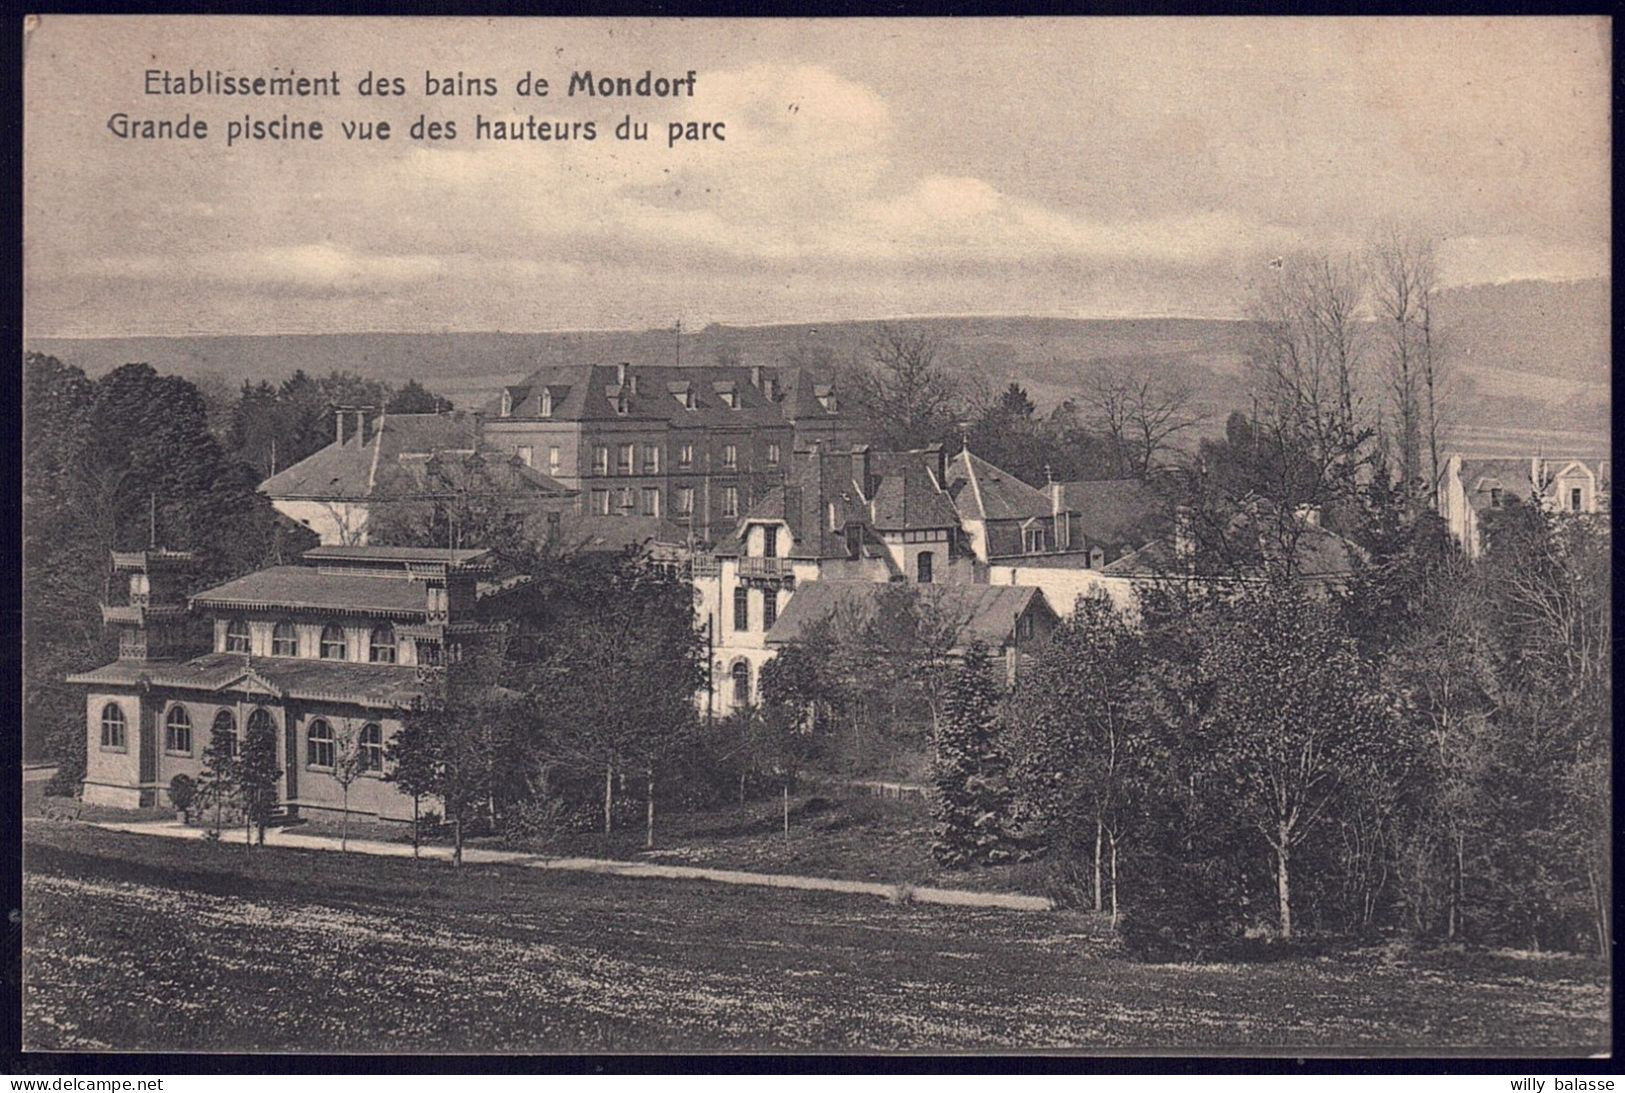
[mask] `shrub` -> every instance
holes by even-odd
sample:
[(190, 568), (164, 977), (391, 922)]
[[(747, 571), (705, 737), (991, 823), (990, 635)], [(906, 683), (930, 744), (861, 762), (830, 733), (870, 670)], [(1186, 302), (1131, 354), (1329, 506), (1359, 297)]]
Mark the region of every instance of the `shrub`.
[(43, 791), (45, 796), (58, 797), (75, 797), (80, 794), (85, 772), (85, 759), (82, 753), (63, 758), (59, 763), (54, 774), (47, 782)]
[(171, 803), (178, 812), (186, 812), (190, 810), (197, 798), (197, 787), (195, 781), (189, 776), (183, 773), (174, 776), (169, 785), (168, 792)]

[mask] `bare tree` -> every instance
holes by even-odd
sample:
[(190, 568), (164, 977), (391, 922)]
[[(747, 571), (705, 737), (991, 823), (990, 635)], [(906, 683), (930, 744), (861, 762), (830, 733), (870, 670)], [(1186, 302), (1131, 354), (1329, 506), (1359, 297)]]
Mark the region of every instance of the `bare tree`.
[(347, 850), (348, 823), (349, 817), (348, 798), (351, 787), (366, 771), (366, 755), (361, 745), (360, 732), (348, 718), (335, 732), (333, 769), (332, 776), (340, 785), (342, 797), (341, 851)]
[(867, 418), (879, 444), (894, 451), (921, 447), (940, 440), (958, 418), (959, 385), (936, 363), (940, 346), (929, 333), (884, 324), (869, 341), (869, 367), (855, 368), (847, 378), (847, 385), (859, 413)]
[(1435, 493), (1439, 479), (1439, 440), (1443, 357), (1433, 314), (1433, 302), (1438, 289), (1434, 240), (1421, 235), (1407, 235), (1391, 226), (1382, 230), (1369, 248), (1367, 263), (1371, 287), (1371, 304), (1377, 317), (1383, 351), (1385, 402), (1396, 421), (1400, 479), (1406, 489), (1420, 496)]
[(1173, 449), (1175, 438), (1202, 423), (1207, 415), (1194, 407), (1194, 388), (1184, 379), (1157, 367), (1152, 361), (1132, 360), (1107, 363), (1093, 373), (1081, 398), (1090, 409), (1091, 424), (1106, 436), (1115, 454), (1119, 476), (1146, 478), (1162, 456)]
[(1361, 394), (1361, 363), (1365, 346), (1360, 315), (1365, 303), (1365, 271), (1356, 260), (1322, 255), (1305, 255), (1281, 261), (1276, 278), (1257, 293), (1253, 306), (1254, 345), (1249, 356), (1251, 395), (1256, 408), (1254, 429), (1276, 455), (1268, 467), (1275, 480), (1263, 484), (1273, 521), (1273, 553), (1291, 576), (1306, 512), (1317, 512), (1352, 496), (1373, 458), (1371, 429)]

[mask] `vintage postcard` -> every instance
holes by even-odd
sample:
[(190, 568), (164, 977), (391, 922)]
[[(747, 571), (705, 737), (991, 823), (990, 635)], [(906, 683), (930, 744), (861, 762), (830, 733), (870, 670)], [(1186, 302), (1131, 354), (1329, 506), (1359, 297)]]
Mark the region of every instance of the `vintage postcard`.
[(1604, 18), (548, 19), (37, 15), (24, 21), (23, 1047), (30, 1052), (445, 1053), (1004, 1053), (1586, 1057), (1611, 1050), (1610, 21)]

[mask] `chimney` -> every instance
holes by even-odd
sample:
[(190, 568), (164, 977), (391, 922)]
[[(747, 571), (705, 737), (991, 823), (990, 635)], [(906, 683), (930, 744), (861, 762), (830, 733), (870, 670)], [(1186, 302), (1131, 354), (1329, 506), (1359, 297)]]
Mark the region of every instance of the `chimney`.
[(946, 456), (944, 447), (940, 442), (928, 446), (925, 450), (928, 461), (928, 466), (935, 478), (935, 484), (939, 490), (946, 490)]
[(335, 443), (342, 446), (345, 438), (345, 417), (348, 410), (344, 407), (334, 407), (335, 435)]
[(1048, 483), (1055, 534), (1055, 541), (1058, 549), (1064, 550), (1070, 548), (1070, 520), (1064, 506), (1063, 490), (1061, 483), (1051, 478)]
[(867, 498), (870, 492), (870, 451), (868, 446), (859, 444), (853, 447), (850, 452), (851, 472), (851, 478), (863, 497)]
[(763, 368), (761, 365), (751, 365), (750, 370), (751, 384), (759, 389), (763, 389), (764, 385)]
[(630, 372), (630, 362), (621, 362), (617, 367), (617, 381), (618, 385), (624, 388), (628, 385)]

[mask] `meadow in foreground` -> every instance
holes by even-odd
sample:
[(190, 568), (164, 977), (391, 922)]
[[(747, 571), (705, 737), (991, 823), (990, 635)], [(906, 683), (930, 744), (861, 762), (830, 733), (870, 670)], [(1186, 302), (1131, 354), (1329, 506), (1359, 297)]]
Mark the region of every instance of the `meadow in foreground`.
[(282, 849), (253, 850), (119, 834), (74, 824), (29, 821), (25, 827), (24, 1044), (32, 1049), (615, 1052), (619, 1051), (1072, 1049), (1122, 1052), (1577, 1054), (1602, 1050), (1609, 1031), (1607, 971), (1593, 962), (1456, 953), (1384, 957), (1380, 952), (1260, 963), (1142, 964), (1121, 957), (1094, 916), (928, 909), (844, 896), (548, 873), (498, 866), (465, 867)]

